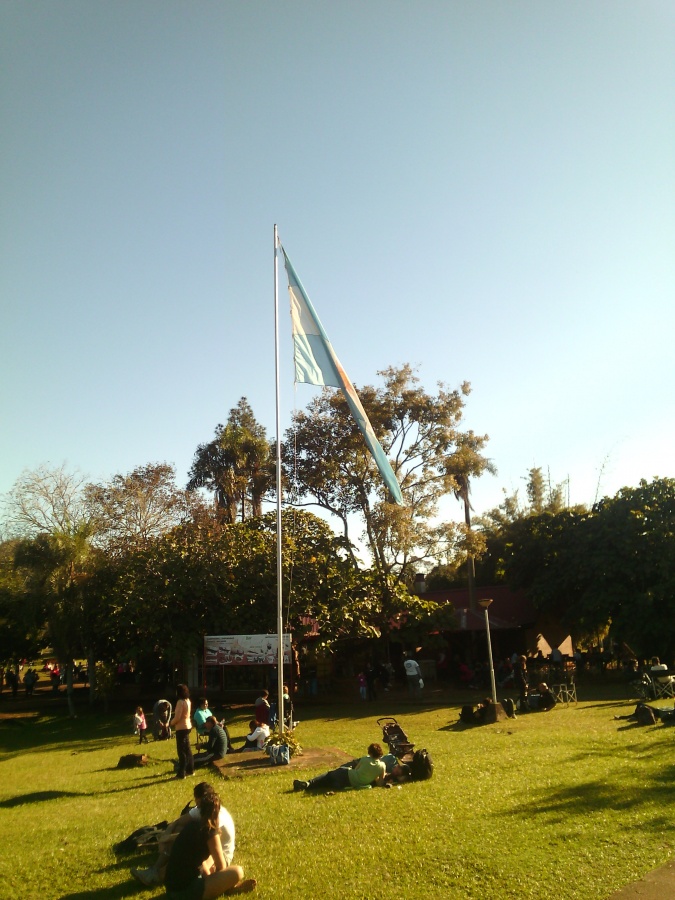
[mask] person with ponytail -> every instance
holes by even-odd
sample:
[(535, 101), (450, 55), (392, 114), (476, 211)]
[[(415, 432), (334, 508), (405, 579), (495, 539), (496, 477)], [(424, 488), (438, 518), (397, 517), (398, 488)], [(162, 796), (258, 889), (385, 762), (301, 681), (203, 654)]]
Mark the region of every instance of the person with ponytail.
[(175, 729), (176, 743), (178, 762), (176, 778), (183, 779), (194, 774), (194, 762), (190, 746), (191, 718), (191, 704), (188, 686), (180, 683), (177, 687), (177, 701), (173, 718), (169, 724)]
[(175, 839), (167, 865), (164, 883), (168, 900), (211, 900), (226, 894), (244, 893), (252, 891), (257, 885), (254, 879), (244, 879), (243, 868), (235, 865), (226, 865), (220, 834), (220, 799), (216, 791), (209, 791), (203, 796), (199, 805), (199, 819), (192, 818), (183, 828)]

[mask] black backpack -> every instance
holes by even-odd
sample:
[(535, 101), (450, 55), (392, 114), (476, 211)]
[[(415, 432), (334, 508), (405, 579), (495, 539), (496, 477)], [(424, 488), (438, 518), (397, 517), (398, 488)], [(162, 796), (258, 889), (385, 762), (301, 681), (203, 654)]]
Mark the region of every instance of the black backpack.
[(472, 725), (476, 723), (476, 719), (474, 714), (475, 710), (474, 705), (464, 705), (461, 709), (459, 718), (461, 722), (468, 725)]
[(652, 709), (645, 705), (639, 705), (636, 711), (636, 718), (638, 725), (643, 726), (654, 725), (658, 721)]
[(115, 854), (119, 855), (127, 853), (131, 853), (142, 847), (151, 847), (156, 850), (159, 837), (168, 826), (168, 822), (164, 821), (151, 826), (145, 826), (138, 829), (133, 832), (124, 840), (114, 845), (113, 850)]
[(411, 778), (414, 781), (426, 780), (432, 777), (433, 771), (433, 762), (426, 749), (419, 749), (414, 752), (412, 760), (410, 764)]
[(507, 698), (502, 701), (502, 706), (506, 714), (510, 718), (516, 718), (516, 709), (514, 701), (510, 698)]

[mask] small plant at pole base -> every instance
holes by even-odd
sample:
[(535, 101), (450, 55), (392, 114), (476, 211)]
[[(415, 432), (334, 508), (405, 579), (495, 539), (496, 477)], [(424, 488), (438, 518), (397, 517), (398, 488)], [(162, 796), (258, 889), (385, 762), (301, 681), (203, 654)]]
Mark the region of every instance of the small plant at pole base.
[(302, 755), (302, 748), (297, 739), (293, 730), (287, 730), (283, 731), (272, 731), (265, 744), (265, 749), (271, 746), (278, 745), (287, 745), (289, 749), (289, 753), (290, 757)]

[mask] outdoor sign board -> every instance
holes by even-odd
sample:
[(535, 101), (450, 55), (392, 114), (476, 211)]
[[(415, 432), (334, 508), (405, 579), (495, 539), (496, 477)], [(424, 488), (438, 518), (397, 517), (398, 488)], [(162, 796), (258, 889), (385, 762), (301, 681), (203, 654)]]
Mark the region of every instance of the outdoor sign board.
[[(206, 666), (247, 665), (276, 665), (278, 658), (278, 635), (259, 634), (257, 635), (221, 635), (204, 637), (204, 658)], [(283, 639), (283, 663), (288, 665), (291, 661), (291, 634), (284, 634)]]

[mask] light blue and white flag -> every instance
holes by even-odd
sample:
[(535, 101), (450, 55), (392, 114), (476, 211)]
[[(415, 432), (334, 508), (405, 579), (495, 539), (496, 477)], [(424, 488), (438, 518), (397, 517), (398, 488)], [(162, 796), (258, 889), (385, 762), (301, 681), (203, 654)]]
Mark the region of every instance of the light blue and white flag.
[(281, 247), (284, 257), (289, 286), (294, 347), (295, 375), (296, 382), (338, 387), (342, 392), (391, 495), (396, 503), (403, 505), (401, 490), (392, 468), (376, 436), (353, 386), (338, 359), (315, 311), (283, 247)]

